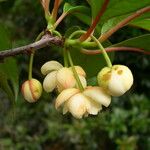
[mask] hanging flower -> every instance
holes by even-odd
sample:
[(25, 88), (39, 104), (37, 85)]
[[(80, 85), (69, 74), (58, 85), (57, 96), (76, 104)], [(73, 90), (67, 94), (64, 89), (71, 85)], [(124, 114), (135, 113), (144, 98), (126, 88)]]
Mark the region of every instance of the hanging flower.
[[(76, 80), (72, 71), (72, 69), (71, 67), (67, 68), (68, 67), (63, 67), (59, 62), (55, 61), (50, 61), (46, 63), (41, 67), (41, 71), (43, 75), (47, 75), (46, 76), (43, 82), (43, 87), (46, 92), (50, 92), (54, 90), (57, 86), (58, 91), (60, 92), (65, 89), (74, 87), (78, 87)], [(86, 82), (86, 78), (85, 80), (86, 75), (83, 69), (79, 66), (75, 66), (75, 68), (79, 76), (79, 78), (84, 88), (87, 84)]]
[(63, 114), (65, 114), (68, 112), (70, 112), (74, 117), (79, 119), (83, 117), (84, 116), (88, 116), (89, 114), (93, 115), (97, 115), (100, 110), (102, 110), (102, 105), (105, 105), (103, 106), (108, 107), (111, 101), (111, 97), (107, 94), (105, 90), (99, 87), (88, 87), (82, 92), (80, 92), (80, 90), (76, 88), (71, 88), (63, 90), (58, 96), (56, 100), (55, 105), (56, 109), (58, 109), (61, 105), (63, 108)]
[(25, 81), (22, 85), (21, 91), (25, 99), (26, 100), (31, 103), (36, 102), (40, 97), (42, 93), (42, 87), (41, 83), (37, 80), (36, 79), (33, 79)]
[(124, 94), (124, 93), (130, 89), (133, 83), (133, 77), (132, 73), (128, 67), (127, 66), (119, 65), (115, 65), (113, 66), (111, 67), (113, 68), (106, 67), (104, 68), (99, 72), (97, 77), (99, 85), (107, 90), (108, 93), (113, 96), (120, 96)]

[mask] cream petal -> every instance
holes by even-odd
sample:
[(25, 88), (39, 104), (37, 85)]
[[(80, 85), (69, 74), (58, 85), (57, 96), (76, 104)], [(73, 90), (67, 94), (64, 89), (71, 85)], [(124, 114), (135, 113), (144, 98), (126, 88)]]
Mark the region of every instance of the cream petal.
[(57, 71), (52, 71), (54, 72), (49, 73), (45, 78), (43, 82), (43, 87), (46, 92), (50, 92), (53, 91), (56, 86), (56, 77)]
[(124, 94), (124, 93), (130, 89), (133, 83), (133, 77), (132, 73), (129, 68), (123, 65), (115, 65), (111, 68), (113, 69), (111, 78), (108, 85), (108, 90), (109, 90), (111, 95), (114, 96), (120, 96)]
[(84, 114), (86, 113), (86, 99), (85, 101), (86, 97), (81, 93), (77, 93), (79, 94), (76, 94), (69, 99), (67, 103), (68, 108), (70, 113), (76, 118), (81, 119)]
[[(86, 77), (86, 74), (82, 67), (78, 66), (74, 66), (76, 71), (78, 75)], [(69, 68), (72, 72), (72, 67), (70, 67)]]
[(64, 103), (63, 110), (63, 115), (67, 113), (69, 111), (68, 108), (67, 103), (68, 102)]
[(50, 61), (46, 62), (41, 68), (41, 71), (43, 75), (46, 75), (52, 71), (55, 71), (61, 69), (63, 67), (59, 62), (55, 61)]
[(75, 84), (76, 82), (72, 73), (70, 69), (65, 67), (64, 67), (58, 71), (57, 74), (57, 80), (58, 88), (59, 86), (62, 87), (64, 89), (75, 87)]
[[(79, 75), (79, 78), (82, 84), (83, 88), (85, 88), (87, 86), (87, 82), (84, 76)], [(76, 83), (76, 87), (79, 88), (77, 82)]]
[(114, 73), (114, 71), (112, 71), (111, 78), (109, 82), (108, 83), (108, 89), (109, 93), (113, 96), (119, 96), (123, 95), (126, 91), (123, 85), (122, 81), (122, 77), (117, 75), (118, 74)]
[(58, 107), (59, 107), (70, 98), (74, 95), (80, 92), (78, 89), (74, 88), (68, 88), (70, 89), (66, 89), (61, 92), (58, 96), (55, 102), (55, 108), (58, 109)]
[(86, 104), (87, 106), (87, 111), (88, 113), (93, 115), (97, 115), (100, 110), (102, 110), (102, 105), (94, 100), (88, 97), (87, 98)]
[(83, 93), (83, 94), (99, 103), (105, 106), (106, 107), (108, 107), (111, 101), (111, 97), (105, 92), (105, 90), (100, 87), (92, 87), (85, 89), (85, 91)]

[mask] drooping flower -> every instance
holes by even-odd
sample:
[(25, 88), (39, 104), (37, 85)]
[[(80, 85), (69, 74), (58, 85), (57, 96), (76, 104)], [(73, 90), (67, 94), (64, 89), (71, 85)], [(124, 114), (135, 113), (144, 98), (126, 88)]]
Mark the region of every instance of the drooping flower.
[(41, 83), (37, 80), (36, 79), (33, 79), (25, 81), (22, 85), (21, 91), (25, 99), (26, 100), (31, 103), (36, 102), (40, 97), (42, 93), (42, 87)]
[[(72, 69), (71, 67), (67, 68), (68, 67), (63, 67), (59, 62), (55, 61), (50, 61), (46, 63), (41, 67), (41, 71), (43, 75), (47, 75), (46, 76), (43, 82), (43, 87), (46, 92), (50, 92), (57, 88), (59, 92), (60, 92), (65, 89), (74, 87), (78, 87), (76, 80), (72, 71)], [(86, 81), (85, 77), (86, 75), (83, 69), (79, 66), (75, 66), (75, 68), (79, 76), (81, 82), (84, 88), (85, 86), (86, 88)]]
[(57, 109), (61, 107), (62, 105), (63, 109), (63, 114), (65, 114), (68, 112), (70, 112), (74, 117), (79, 119), (83, 117), (84, 115), (85, 117), (89, 115), (89, 114), (93, 115), (97, 115), (100, 110), (102, 109), (102, 105), (105, 105), (103, 106), (108, 107), (111, 101), (111, 98), (102, 88), (98, 87), (88, 87), (82, 92), (80, 92), (80, 90), (76, 88), (71, 88), (63, 90), (58, 96), (55, 103), (55, 108)]
[(130, 89), (133, 83), (133, 76), (131, 71), (127, 66), (121, 65), (116, 65), (112, 66), (112, 68), (106, 67), (104, 68), (99, 72), (97, 77), (99, 85), (107, 90), (108, 93), (113, 96), (120, 96), (124, 94), (124, 93)]

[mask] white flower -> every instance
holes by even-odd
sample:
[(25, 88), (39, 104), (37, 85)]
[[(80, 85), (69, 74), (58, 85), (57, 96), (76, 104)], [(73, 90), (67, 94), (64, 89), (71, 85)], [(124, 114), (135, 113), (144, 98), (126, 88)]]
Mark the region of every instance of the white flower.
[(97, 115), (100, 110), (102, 109), (102, 105), (108, 107), (111, 101), (111, 97), (108, 95), (107, 94), (102, 88), (98, 87), (88, 87), (82, 92), (80, 92), (80, 90), (75, 88), (71, 88), (63, 90), (58, 96), (56, 100), (55, 105), (55, 106), (57, 110), (61, 105), (63, 108), (63, 114), (65, 114), (68, 112), (70, 112), (74, 117), (79, 119), (83, 117), (84, 116), (88, 116), (89, 114), (96, 115)]
[[(71, 67), (67, 68), (68, 67), (63, 67), (59, 62), (55, 61), (50, 61), (46, 63), (41, 67), (41, 71), (43, 75), (47, 75), (46, 76), (43, 82), (43, 87), (46, 92), (50, 92), (57, 88), (59, 92), (60, 92), (65, 89), (74, 87), (78, 87), (77, 83), (75, 78)], [(85, 77), (86, 75), (83, 69), (79, 66), (74, 66), (76, 70), (78, 75), (79, 75), (80, 80), (83, 86), (84, 87), (88, 86), (87, 85)]]
[(133, 83), (133, 77), (132, 73), (128, 67), (121, 65), (115, 65), (113, 66), (111, 67), (113, 68), (106, 67), (101, 70), (98, 74), (98, 77), (97, 77), (99, 85), (107, 90), (108, 93), (113, 96), (120, 96), (124, 94), (124, 93), (130, 89)]
[(41, 83), (37, 80), (36, 79), (33, 79), (25, 81), (22, 85), (21, 91), (25, 99), (26, 100), (31, 103), (36, 102), (40, 97), (42, 93), (42, 87)]

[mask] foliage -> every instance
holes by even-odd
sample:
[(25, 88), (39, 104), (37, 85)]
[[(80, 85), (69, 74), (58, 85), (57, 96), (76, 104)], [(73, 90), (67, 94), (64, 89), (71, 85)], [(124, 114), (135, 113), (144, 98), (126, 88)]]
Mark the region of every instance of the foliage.
[[(143, 150), (150, 149), (150, 128), (149, 130), (150, 122), (149, 116), (150, 104), (150, 82), (149, 78), (150, 66), (150, 57), (143, 54), (137, 54), (129, 52), (118, 52), (109, 54), (116, 64), (125, 64), (130, 67), (133, 72), (135, 79), (133, 89), (124, 96), (112, 99), (112, 105), (97, 116), (81, 120), (75, 120), (69, 115), (64, 116), (55, 110), (53, 105), (56, 94), (55, 92), (51, 94), (44, 93), (40, 100), (35, 104), (29, 104), (25, 102), (19, 91), (19, 87), (23, 81), (27, 79), (28, 65), (28, 56), (22, 56), (5, 59), (0, 65), (0, 125), (0, 149), (20, 150), (25, 149), (35, 150), (36, 149), (42, 150), (55, 149), (59, 150), (68, 149), (81, 150), (79, 149), (94, 150), (100, 149), (105, 150), (109, 149), (128, 150), (133, 150), (138, 149)], [(46, 23), (43, 11), (39, 1), (32, 1), (28, 0), (24, 1), (16, 0), (14, 1), (0, 0), (0, 50), (2, 50), (27, 44), (34, 41), (35, 37), (46, 27)], [(59, 13), (66, 12), (71, 14), (57, 27), (59, 31), (68, 38), (71, 33), (79, 29), (87, 29), (92, 19), (94, 19), (103, 3), (103, 1), (93, 0), (89, 0), (81, 2), (70, 0), (65, 0), (64, 10), (61, 6)], [(118, 31), (107, 42), (102, 44), (106, 47), (109, 46), (124, 46), (139, 47), (149, 52), (149, 35), (148, 31), (150, 30), (149, 23), (149, 12), (127, 24), (130, 25)], [(112, 0), (109, 4), (107, 9), (96, 28), (95, 36), (98, 37), (100, 33), (104, 33), (113, 27), (119, 22), (136, 11), (150, 4), (148, 0), (139, 1), (131, 0)], [(80, 53), (79, 47), (73, 47), (71, 52), (75, 64), (80, 64), (86, 69), (89, 79), (89, 83), (96, 85), (95, 77), (98, 72), (105, 64), (101, 54), (93, 56), (88, 56)], [(41, 81), (43, 80), (40, 71), (41, 65), (47, 61), (54, 59), (62, 62), (62, 49), (52, 45), (51, 46), (38, 51), (35, 58), (33, 68), (33, 75)], [(132, 28), (136, 26), (138, 29)]]

